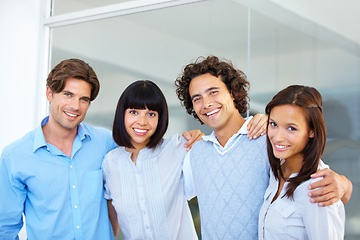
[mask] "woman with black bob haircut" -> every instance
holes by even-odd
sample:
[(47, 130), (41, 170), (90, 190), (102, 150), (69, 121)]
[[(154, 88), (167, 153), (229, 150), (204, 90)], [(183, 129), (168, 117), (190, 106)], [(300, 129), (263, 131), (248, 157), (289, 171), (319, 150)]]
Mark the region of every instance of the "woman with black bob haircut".
[(169, 118), (168, 107), (165, 97), (159, 87), (151, 81), (147, 80), (141, 80), (133, 83), (128, 86), (124, 91), (119, 99), (116, 110), (113, 125), (113, 136), (114, 140), (118, 145), (130, 148), (134, 148), (130, 141), (130, 137), (125, 129), (124, 120), (125, 110), (130, 108), (133, 109), (149, 109), (158, 112), (159, 116), (157, 129), (156, 129), (155, 133), (151, 136), (150, 141), (147, 145), (148, 148), (154, 148), (162, 140), (165, 133), (167, 129), (168, 125)]
[(104, 195), (108, 202), (109, 217), (116, 237), (121, 227), (125, 239), (170, 239), (196, 240), (197, 236), (184, 190), (182, 175), (183, 160), (187, 152), (184, 146), (186, 139), (176, 134), (168, 139), (162, 139), (168, 127), (168, 107), (164, 95), (155, 83), (148, 80), (142, 80), (135, 82), (128, 86), (119, 99), (114, 119), (113, 136), (119, 147), (109, 152), (105, 157), (102, 165), (105, 191)]
[(327, 167), (320, 159), (324, 150), (326, 139), (326, 128), (323, 116), (322, 98), (320, 94), (315, 88), (299, 85), (292, 85), (277, 93), (267, 105), (265, 111), (268, 116), (267, 141), (267, 149), (271, 168), (269, 185), (264, 196), (264, 201), (259, 216), (259, 239), (297, 239), (301, 240), (310, 239), (344, 239), (345, 214), (344, 205), (340, 200), (328, 207), (321, 207), (310, 202), (307, 196), (309, 185), (319, 179), (312, 179), (310, 175), (319, 170)]

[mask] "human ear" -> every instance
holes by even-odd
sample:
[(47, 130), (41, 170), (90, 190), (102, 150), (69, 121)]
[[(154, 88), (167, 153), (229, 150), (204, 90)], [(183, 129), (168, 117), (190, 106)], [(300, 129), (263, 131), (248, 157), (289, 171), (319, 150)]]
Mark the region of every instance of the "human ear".
[(234, 97), (232, 92), (233, 91), (229, 92), (232, 100), (235, 101), (235, 97)]
[(314, 131), (311, 130), (309, 134), (309, 138), (314, 138)]
[(46, 95), (47, 99), (51, 104), (52, 97), (53, 95), (52, 91), (48, 85), (46, 89)]

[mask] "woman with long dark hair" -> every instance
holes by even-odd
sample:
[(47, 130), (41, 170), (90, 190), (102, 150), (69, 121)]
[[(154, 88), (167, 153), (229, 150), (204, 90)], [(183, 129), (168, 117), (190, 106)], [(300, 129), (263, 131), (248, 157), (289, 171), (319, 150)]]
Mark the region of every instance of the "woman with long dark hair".
[(264, 202), (259, 215), (259, 239), (330, 239), (344, 239), (344, 231), (345, 213), (343, 203), (339, 201), (329, 207), (321, 207), (309, 202), (307, 197), (308, 185), (318, 179), (311, 179), (310, 175), (321, 169), (326, 167), (320, 159), (326, 143), (326, 128), (322, 113), (322, 98), (320, 94), (315, 88), (298, 85), (292, 85), (277, 93), (266, 107), (265, 111), (268, 116), (267, 145), (269, 160), (271, 167), (271, 173), (269, 186), (264, 195)]

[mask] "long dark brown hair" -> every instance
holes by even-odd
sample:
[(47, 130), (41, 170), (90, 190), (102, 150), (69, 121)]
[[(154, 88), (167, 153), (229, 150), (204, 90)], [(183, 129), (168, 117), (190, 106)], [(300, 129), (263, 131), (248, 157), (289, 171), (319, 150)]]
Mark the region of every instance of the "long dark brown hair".
[[(314, 132), (314, 137), (309, 139), (303, 151), (303, 164), (297, 176), (289, 179), (285, 195), (289, 198), (293, 199), (293, 195), (296, 188), (303, 182), (311, 178), (309, 176), (317, 171), (320, 159), (325, 147), (326, 139), (326, 128), (322, 112), (322, 98), (320, 93), (315, 88), (301, 85), (292, 85), (277, 93), (267, 105), (265, 111), (270, 120), (271, 111), (274, 107), (284, 105), (292, 105), (300, 107), (305, 111), (305, 118), (307, 122), (308, 130)], [(267, 137), (267, 148), (270, 165), (276, 179), (284, 178), (281, 168), (280, 159), (276, 158), (273, 153), (273, 149), (268, 136)]]

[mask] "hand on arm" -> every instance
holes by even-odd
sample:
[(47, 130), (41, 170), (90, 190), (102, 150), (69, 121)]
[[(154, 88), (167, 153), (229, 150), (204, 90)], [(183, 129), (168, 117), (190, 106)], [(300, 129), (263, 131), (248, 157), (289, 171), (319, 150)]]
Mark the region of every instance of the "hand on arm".
[(113, 230), (115, 238), (118, 234), (120, 230), (119, 223), (118, 224), (117, 214), (115, 209), (113, 205), (112, 204), (112, 200), (107, 200), (108, 212), (109, 217)]
[(186, 148), (188, 152), (189, 151), (195, 142), (200, 141), (205, 134), (200, 131), (201, 130), (196, 129), (195, 130), (185, 131), (184, 131), (182, 135), (187, 141), (184, 145), (185, 149)]
[[(310, 201), (314, 203), (318, 203), (318, 206), (322, 207), (331, 205), (341, 199), (344, 204), (346, 204), (350, 198), (352, 193), (352, 185), (351, 181), (344, 176), (336, 173), (330, 169), (326, 168), (318, 171), (315, 174), (311, 175), (312, 178), (323, 177), (325, 178), (311, 184), (308, 188), (311, 189), (309, 190), (316, 189), (308, 193), (311, 198)], [(317, 190), (316, 188), (321, 188)]]
[(258, 138), (260, 136), (262, 136), (266, 133), (267, 123), (268, 118), (267, 115), (258, 113), (251, 119), (247, 126), (248, 133), (247, 136), (250, 140)]

